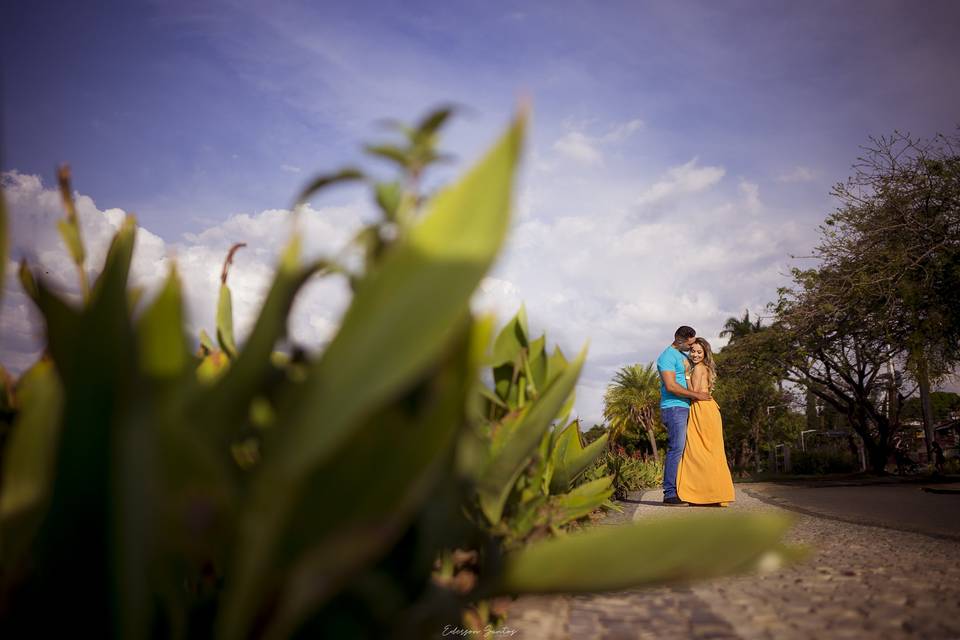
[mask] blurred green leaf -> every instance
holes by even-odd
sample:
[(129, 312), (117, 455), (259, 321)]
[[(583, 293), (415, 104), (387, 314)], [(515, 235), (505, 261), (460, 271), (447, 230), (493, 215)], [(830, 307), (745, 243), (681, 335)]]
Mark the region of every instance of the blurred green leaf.
[[(230, 361), (227, 355), (217, 348), (201, 358), (201, 361), (197, 368), (197, 377), (200, 382), (207, 384), (211, 384), (220, 378), (229, 369)], [(217, 420), (217, 426), (223, 425), (221, 430), (225, 432), (229, 430), (229, 425), (224, 421)]]
[(524, 541), (533, 531), (537, 527), (543, 527), (546, 523), (547, 512), (546, 508), (550, 497), (541, 493), (533, 496), (530, 500), (519, 505), (517, 514), (507, 531), (508, 546), (512, 547)]
[[(142, 502), (147, 499), (141, 490), (148, 476), (136, 456), (112, 455), (119, 448), (124, 451), (129, 433), (121, 427), (137, 409), (134, 390), (139, 388), (134, 357), (136, 350), (128, 311), (127, 284), (136, 231), (135, 219), (128, 216), (110, 245), (103, 269), (90, 294), (89, 302), (79, 313), (71, 310), (39, 282), (38, 301), (47, 325), (49, 347), (64, 388), (63, 416), (49, 511), (39, 531), (35, 588), (40, 600), (62, 604), (59, 614), (74, 619), (83, 618), (87, 633), (106, 638), (116, 629), (130, 629), (143, 619), (142, 576), (137, 584), (121, 585), (125, 580), (119, 569), (129, 567), (128, 547), (114, 548), (110, 540), (143, 541), (143, 530), (130, 530), (126, 514), (127, 496), (132, 494)], [(140, 467), (129, 477), (122, 474), (120, 463)]]
[(247, 245), (244, 243), (236, 243), (230, 248), (223, 264), (221, 276), (221, 285), (218, 299), (216, 323), (216, 329), (218, 342), (223, 350), (231, 360), (236, 358), (237, 351), (233, 328), (232, 295), (227, 283), (230, 269), (232, 265), (235, 253)]
[(226, 284), (222, 284), (219, 291), (216, 322), (218, 342), (222, 350), (226, 353), (229, 358), (234, 359), (237, 357), (237, 349), (233, 329), (232, 297), (230, 289)]
[(483, 397), (495, 405), (504, 409), (508, 408), (506, 404), (499, 397), (484, 386), (479, 387), (479, 391)]
[(250, 410), (250, 421), (255, 427), (262, 428), (267, 428), (272, 426), (275, 422), (275, 412), (269, 400), (265, 397), (261, 396), (257, 396), (251, 401)]
[(403, 189), (400, 182), (383, 182), (375, 184), (375, 197), (378, 205), (383, 213), (386, 220), (392, 222), (396, 222), (403, 195)]
[(134, 312), (137, 308), (145, 292), (145, 288), (141, 286), (133, 286), (128, 289), (128, 306), (131, 312)]
[[(7, 369), (0, 363), (0, 413), (5, 413), (10, 414), (15, 413), (17, 404), (15, 390), (15, 381)], [(2, 490), (2, 480), (0, 480), (0, 490)]]
[(547, 381), (548, 383), (560, 375), (565, 370), (569, 363), (559, 347), (555, 347), (553, 354), (549, 357), (547, 371)]
[(68, 165), (61, 165), (58, 170), (58, 181), (62, 199), (66, 213), (66, 218), (57, 222), (57, 227), (70, 255), (78, 270), (82, 295), (86, 299), (89, 287), (86, 272), (84, 267), (85, 251), (81, 236), (78, 217), (70, 183), (70, 169)]
[(369, 225), (362, 228), (354, 237), (352, 242), (362, 248), (365, 258), (366, 265), (374, 265), (385, 247), (378, 225)]
[(151, 377), (165, 378), (179, 376), (184, 372), (190, 359), (186, 336), (184, 332), (184, 318), (180, 280), (175, 268), (171, 268), (165, 284), (151, 305), (144, 311), (139, 320), (136, 333), (142, 371)]
[[(278, 551), (274, 567), (290, 567), (291, 574), (281, 592), (275, 626), (266, 637), (287, 638), (304, 616), (336, 592), (338, 582), (393, 544), (448, 468), (455, 436), (464, 423), (463, 409), (474, 373), (467, 342), (470, 333), (466, 331), (451, 349), (442, 369), (419, 384), (406, 397), (369, 417), (354, 433), (339, 455), (317, 468), (309, 476)], [(330, 492), (333, 485), (350, 489)]]
[(606, 433), (585, 448), (581, 445), (581, 438), (577, 421), (573, 421), (559, 434), (551, 454), (554, 467), (554, 473), (550, 487), (552, 493), (560, 493), (568, 490), (575, 479), (605, 450), (608, 437)]
[(611, 497), (614, 491), (612, 484), (613, 480), (612, 476), (605, 476), (583, 484), (568, 492), (551, 497), (551, 524), (555, 526), (562, 525), (585, 516), (601, 506)]
[[(249, 508), (241, 524), (235, 581), (228, 593), (229, 608), (224, 637), (243, 636), (260, 577), (268, 571), (282, 535), (295, 513), (296, 499), (309, 475), (340, 454), (364, 420), (391, 398), (409, 388), (410, 380), (420, 378), (452, 344), (452, 339), (469, 312), (469, 299), (503, 243), (508, 225), (514, 171), (526, 120), (521, 116), (488, 155), (457, 184), (434, 198), (423, 218), (386, 254), (381, 265), (359, 283), (355, 296), (342, 321), (341, 328), (318, 362), (311, 366), (306, 380), (277, 412), (285, 428), (264, 435), (275, 435), (273, 456), (266, 456), (253, 484)], [(316, 428), (320, 418), (324, 428)]]
[(76, 223), (69, 220), (58, 220), (57, 227), (63, 241), (66, 246), (71, 257), (78, 268), (82, 269), (85, 254), (78, 226)]
[(0, 499), (0, 565), (8, 571), (27, 549), (39, 525), (50, 495), (59, 437), (59, 424), (63, 393), (52, 362), (44, 358), (25, 372), (18, 383), (16, 391), (21, 409), (15, 421), (5, 449)]
[(208, 353), (210, 353), (216, 350), (216, 348), (210, 336), (205, 330), (201, 329), (199, 336), (199, 341), (202, 348)]
[[(362, 281), (343, 319), (340, 330), (317, 363), (312, 366), (296, 407), (291, 406), (292, 419), (285, 436), (294, 465), (306, 467), (333, 451), (340, 438), (347, 434), (352, 417), (375, 406), (404, 387), (449, 345), (454, 330), (467, 313), (472, 292), (492, 262), (503, 241), (507, 229), (512, 178), (523, 129), (523, 119), (518, 120), (502, 140), (460, 183), (436, 197), (423, 218), (386, 257), (382, 265)], [(316, 406), (324, 406), (326, 427), (321, 431), (313, 428)]]
[(36, 281), (32, 273), (27, 265), (26, 260), (22, 259), (19, 266), (18, 276), (23, 290), (36, 304), (38, 298), (38, 289)]
[(452, 106), (447, 106), (435, 110), (424, 117), (416, 128), (416, 138), (423, 138), (433, 136), (453, 114), (455, 110)]
[(529, 344), (529, 353), (526, 359), (528, 375), (534, 388), (538, 394), (545, 387), (547, 382), (548, 364), (549, 359), (545, 351), (546, 337), (547, 336), (543, 335)]
[(493, 368), (494, 389), (497, 396), (505, 406), (505, 408), (514, 409), (518, 407), (518, 388), (516, 384), (516, 377), (518, 373), (517, 364), (513, 362), (509, 362)]
[(481, 508), (492, 525), (500, 521), (505, 503), (518, 476), (522, 472), (528, 458), (540, 442), (543, 435), (575, 386), (586, 355), (585, 349), (579, 355), (576, 361), (546, 388), (537, 401), (527, 406), (520, 413), (506, 418), (494, 435), (488, 462), (477, 481), (477, 490)]
[(491, 364), (495, 366), (510, 363), (518, 362), (522, 350), (528, 346), (528, 333), (525, 306), (521, 305), (520, 310), (504, 327), (498, 335), (494, 344), (492, 360)]
[[(499, 584), (489, 592), (499, 594), (589, 592), (615, 590), (650, 584), (660, 584), (712, 577), (754, 569), (762, 559), (766, 563), (785, 562), (797, 557), (797, 550), (784, 549), (780, 541), (791, 521), (787, 517), (770, 514), (704, 514), (697, 516), (645, 520), (641, 523), (611, 527), (603, 527), (531, 544), (504, 559), (505, 569)], [(637, 549), (651, 549), (657, 552), (638, 554)]]
[(415, 133), (415, 129), (402, 120), (391, 118), (382, 118), (377, 121), (377, 124), (385, 128), (394, 130), (400, 133), (405, 137), (411, 140)]
[[(203, 435), (196, 418), (181, 397), (183, 387), (174, 387), (166, 397), (158, 397), (156, 402), (144, 406), (153, 422), (153, 438), (148, 442), (155, 452), (152, 461), (159, 489), (148, 518), (142, 518), (156, 528), (151, 533), (156, 541), (158, 580), (162, 578), (166, 587), (166, 597), (187, 611), (190, 604), (190, 583), (209, 578), (208, 570), (221, 574), (229, 563), (232, 554), (236, 528), (237, 508), (240, 493), (230, 450), (212, 445)], [(226, 356), (218, 351), (209, 356), (219, 355), (223, 362), (228, 362)]]
[(362, 180), (366, 177), (362, 172), (354, 168), (345, 168), (335, 173), (322, 175), (315, 178), (302, 190), (295, 202), (295, 207), (305, 202), (319, 191), (329, 186), (341, 183)]
[[(237, 427), (247, 416), (249, 407), (237, 398), (251, 398), (261, 392), (263, 384), (274, 369), (270, 359), (277, 342), (286, 335), (288, 316), (298, 290), (315, 274), (332, 270), (330, 263), (320, 260), (304, 266), (300, 264), (301, 240), (295, 236), (281, 255), (275, 277), (251, 332), (226, 374), (219, 381), (215, 388), (198, 399), (197, 411), (200, 421), (219, 442), (226, 442), (235, 434)], [(213, 380), (221, 371), (224, 363), (211, 352), (204, 360), (198, 373), (205, 380)]]
[(99, 308), (105, 304), (107, 299), (113, 301), (114, 297), (126, 299), (129, 272), (137, 226), (135, 216), (127, 215), (111, 242), (108, 250), (103, 268), (94, 285), (91, 296), (100, 298), (97, 304), (91, 299), (91, 308), (95, 307)]
[(22, 263), (21, 268), (21, 279), (33, 284), (36, 288), (36, 296), (35, 301), (44, 318), (47, 339), (46, 350), (60, 369), (67, 368), (72, 361), (73, 353), (72, 345), (81, 336), (80, 313), (74, 309), (44, 286), (37, 284), (28, 268)]
[(395, 163), (405, 169), (410, 165), (411, 159), (407, 151), (393, 145), (368, 145), (364, 147), (366, 152), (378, 157), (388, 160)]

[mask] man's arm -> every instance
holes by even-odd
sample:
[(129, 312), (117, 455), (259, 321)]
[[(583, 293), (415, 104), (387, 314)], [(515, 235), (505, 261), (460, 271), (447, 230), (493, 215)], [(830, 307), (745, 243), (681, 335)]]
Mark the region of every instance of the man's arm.
[(671, 370), (661, 370), (660, 374), (667, 391), (675, 395), (688, 398), (695, 400), (709, 400), (711, 396), (709, 393), (693, 391), (685, 388), (676, 382), (675, 372)]

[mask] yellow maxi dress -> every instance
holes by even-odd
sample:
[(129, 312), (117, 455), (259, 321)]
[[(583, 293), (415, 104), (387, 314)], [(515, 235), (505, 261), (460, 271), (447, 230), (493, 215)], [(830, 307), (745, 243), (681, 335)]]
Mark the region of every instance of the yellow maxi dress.
[(719, 407), (714, 400), (692, 401), (687, 425), (686, 442), (677, 477), (677, 487), (679, 499), (692, 504), (725, 504), (734, 501), (735, 495), (732, 478), (725, 454), (723, 437), (722, 420)]

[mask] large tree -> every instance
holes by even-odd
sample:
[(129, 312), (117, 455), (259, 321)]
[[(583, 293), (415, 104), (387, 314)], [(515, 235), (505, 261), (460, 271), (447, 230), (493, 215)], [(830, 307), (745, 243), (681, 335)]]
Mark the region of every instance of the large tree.
[(621, 367), (616, 373), (612, 382), (607, 388), (603, 400), (603, 415), (610, 427), (610, 440), (614, 441), (625, 433), (632, 431), (646, 434), (654, 459), (659, 459), (655, 433), (659, 420), (658, 411), (660, 396), (659, 384), (660, 380), (655, 365), (651, 363), (646, 365), (637, 364)]
[(830, 305), (870, 325), (872, 349), (893, 359), (900, 355), (919, 387), (928, 451), (932, 443), (933, 417), (930, 402), (931, 386), (960, 362), (960, 295), (956, 292), (960, 279), (960, 137), (939, 136), (924, 141), (896, 132), (892, 136), (873, 139), (854, 167), (854, 175), (833, 189), (841, 204), (826, 220), (815, 254), (822, 264), (818, 274), (822, 290), (831, 292)]
[(877, 474), (884, 471), (892, 438), (899, 427), (903, 395), (891, 387), (893, 377), (888, 374), (891, 362), (904, 358), (905, 348), (889, 341), (883, 326), (883, 313), (872, 307), (848, 303), (843, 296), (850, 293), (839, 284), (844, 275), (833, 272), (834, 266), (823, 266), (818, 269), (794, 272), (794, 288), (781, 290), (776, 309), (776, 320), (770, 329), (762, 334), (767, 349), (778, 356), (786, 380), (800, 385), (846, 418), (850, 425), (862, 438), (871, 467)]
[(731, 342), (715, 355), (718, 373), (714, 397), (722, 409), (724, 437), (729, 459), (736, 470), (759, 469), (765, 446), (774, 437), (782, 435), (778, 429), (786, 418), (790, 396), (780, 388), (779, 382), (783, 375), (780, 359), (773, 343), (767, 340), (769, 330), (749, 322), (752, 328)]

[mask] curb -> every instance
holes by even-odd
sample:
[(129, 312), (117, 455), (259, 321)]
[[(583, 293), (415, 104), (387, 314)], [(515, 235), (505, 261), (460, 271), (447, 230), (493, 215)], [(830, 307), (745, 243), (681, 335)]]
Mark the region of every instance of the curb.
[(924, 486), (920, 489), (925, 492), (937, 494), (960, 494), (960, 488), (941, 488)]

